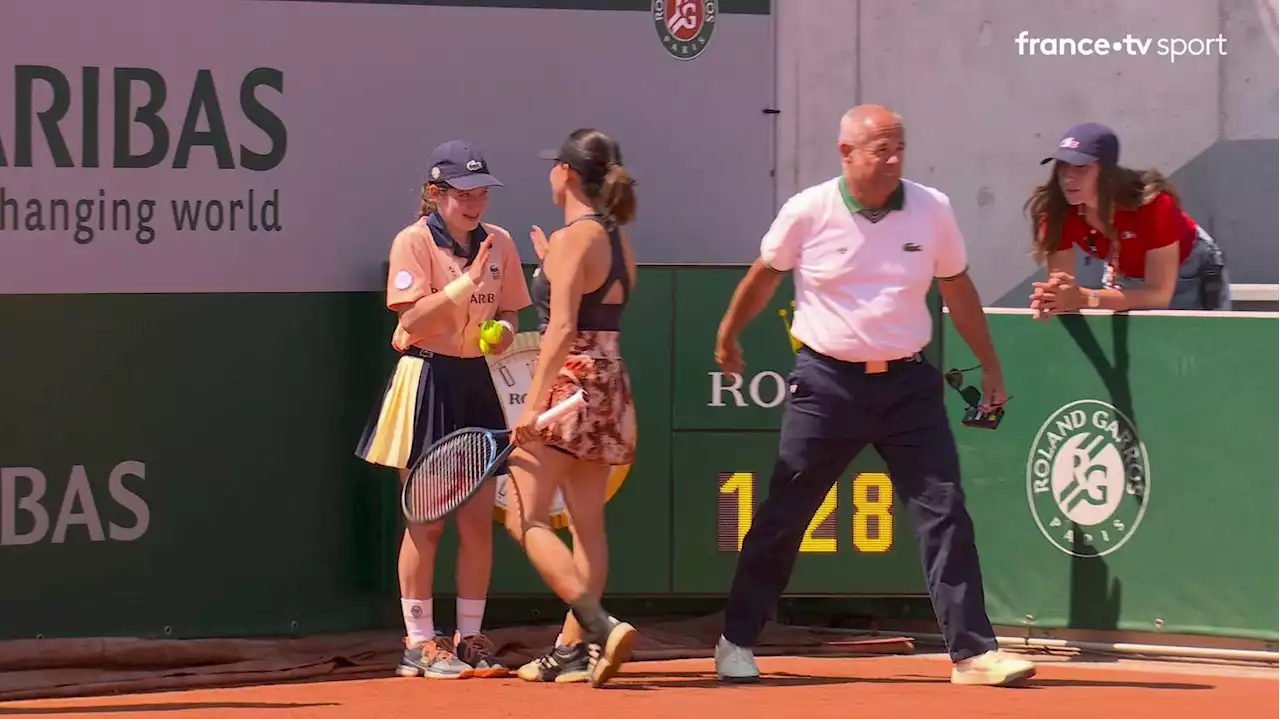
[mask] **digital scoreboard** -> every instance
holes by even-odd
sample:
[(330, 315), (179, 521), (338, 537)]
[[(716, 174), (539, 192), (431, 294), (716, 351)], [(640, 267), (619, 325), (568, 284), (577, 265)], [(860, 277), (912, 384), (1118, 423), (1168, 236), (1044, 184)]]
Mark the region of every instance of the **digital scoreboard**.
[[(889, 552), (894, 545), (893, 489), (888, 474), (880, 472), (858, 472), (852, 475), (851, 489), (853, 509), (851, 525), (847, 534), (852, 551), (875, 554)], [(718, 480), (719, 500), (717, 506), (717, 549), (722, 552), (738, 552), (752, 522), (757, 490), (757, 474), (750, 472), (721, 472)], [(834, 484), (808, 524), (799, 549), (799, 553), (828, 554), (837, 553), (844, 542), (840, 537), (842, 531), (835, 516), (839, 497), (839, 484)]]
[[(673, 478), (674, 589), (677, 594), (724, 594), (729, 588), (744, 537), (751, 528), (756, 509), (767, 496), (779, 433), (763, 431), (677, 432), (672, 447), (676, 472)], [(911, 522), (896, 499), (891, 479), (879, 457), (869, 449), (859, 456), (833, 486), (807, 522), (792, 579), (785, 593), (792, 596), (856, 595), (869, 596), (923, 595), (925, 591), (920, 561)]]
[[(713, 340), (724, 310), (742, 275), (742, 270), (700, 270), (696, 277), (677, 274), (674, 295), (674, 362), (671, 447), (672, 515), (672, 585), (675, 594), (723, 595), (729, 589), (743, 539), (751, 527), (756, 509), (768, 494), (791, 369), (800, 344), (789, 333), (793, 308), (790, 281), (785, 278), (768, 309), (744, 330), (740, 339), (747, 367), (742, 375), (726, 375), (715, 365)], [(881, 458), (868, 447), (845, 469), (807, 522), (786, 596), (922, 596), (927, 594), (911, 521), (896, 499), (890, 474)]]

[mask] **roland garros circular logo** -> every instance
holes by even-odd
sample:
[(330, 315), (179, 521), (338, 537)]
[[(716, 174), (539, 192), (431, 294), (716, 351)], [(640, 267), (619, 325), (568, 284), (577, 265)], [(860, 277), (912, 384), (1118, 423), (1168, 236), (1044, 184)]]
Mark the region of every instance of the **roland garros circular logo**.
[(1027, 495), (1031, 511), (1043, 536), (1062, 552), (1077, 557), (1101, 557), (1116, 551), (1130, 539), (1141, 523), (1148, 504), (1151, 482), (1149, 457), (1133, 422), (1114, 406), (1098, 400), (1079, 400), (1060, 407), (1044, 422), (1035, 439), (1027, 463)]
[(652, 0), (651, 5), (654, 23), (660, 38), (668, 53), (679, 60), (690, 60), (700, 55), (706, 48), (714, 29), (716, 16), (716, 0)]

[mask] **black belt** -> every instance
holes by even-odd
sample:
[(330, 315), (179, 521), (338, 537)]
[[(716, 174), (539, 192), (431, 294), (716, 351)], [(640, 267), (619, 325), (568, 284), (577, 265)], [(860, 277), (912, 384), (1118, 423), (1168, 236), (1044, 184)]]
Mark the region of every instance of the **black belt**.
[(905, 357), (891, 360), (879, 361), (848, 361), (826, 355), (806, 345), (802, 345), (800, 351), (823, 361), (835, 364), (842, 368), (846, 368), (868, 374), (881, 374), (900, 367), (925, 362), (922, 353), (917, 352)]
[(401, 355), (427, 360), (465, 362), (485, 361), (483, 357), (458, 357), (428, 350), (415, 346), (411, 346), (401, 352)]

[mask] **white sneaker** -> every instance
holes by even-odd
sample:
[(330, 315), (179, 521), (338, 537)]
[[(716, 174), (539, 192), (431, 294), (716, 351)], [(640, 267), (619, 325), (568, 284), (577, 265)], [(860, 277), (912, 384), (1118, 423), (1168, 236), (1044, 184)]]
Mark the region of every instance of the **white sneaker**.
[(717, 674), (720, 680), (730, 682), (753, 682), (759, 680), (760, 674), (755, 658), (750, 649), (740, 647), (729, 642), (725, 637), (721, 635), (715, 649), (715, 666)]
[(1032, 662), (997, 651), (989, 651), (983, 654), (956, 663), (951, 676), (951, 683), (961, 685), (977, 685), (1002, 686), (1012, 684), (1033, 677), (1036, 670)]

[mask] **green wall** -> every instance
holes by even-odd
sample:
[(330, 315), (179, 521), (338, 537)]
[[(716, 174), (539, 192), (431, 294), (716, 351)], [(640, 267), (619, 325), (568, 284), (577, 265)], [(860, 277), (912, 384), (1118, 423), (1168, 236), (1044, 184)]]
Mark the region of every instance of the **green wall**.
[[(1006, 417), (997, 431), (957, 428), (967, 492), (978, 531), (992, 621), (1021, 626), (1029, 615), (1034, 626), (1208, 634), (1277, 639), (1278, 534), (1277, 394), (1276, 349), (1280, 340), (1276, 318), (1239, 316), (1201, 317), (1101, 315), (1067, 317), (1043, 325), (1024, 314), (988, 314), (988, 320), (999, 349), (1010, 394)], [(1086, 491), (1057, 503), (1045, 488), (1043, 457), (1066, 451), (1062, 471), (1070, 475), (1073, 448), (1086, 478)], [(949, 365), (967, 367), (977, 363), (948, 323), (945, 347)], [(1085, 424), (1057, 420), (1067, 404), (1084, 411)], [(958, 394), (949, 392), (952, 414), (958, 419), (964, 407)], [(1122, 432), (1133, 426), (1132, 438), (1117, 438), (1111, 422)]]
[[(10, 618), (0, 636), (149, 635), (208, 636), (353, 629), (383, 624), (396, 595), (394, 568), (398, 539), (394, 473), (359, 462), (351, 451), (395, 359), (387, 343), (392, 319), (379, 293), (279, 294), (85, 295), (0, 296), (1, 393), (5, 406), (0, 425), (0, 574), (28, 578), (0, 593), (0, 613)], [(629, 595), (722, 594), (736, 553), (716, 550), (718, 472), (755, 472), (761, 488), (767, 479), (778, 409), (728, 406), (706, 411), (714, 327), (741, 270), (643, 268), (623, 342), (636, 390), (641, 439), (639, 455), (608, 510), (610, 528), (616, 550), (608, 591)], [(838, 506), (814, 537), (836, 537), (838, 554), (817, 554), (801, 562), (796, 585), (803, 592), (903, 593), (919, 590), (909, 536), (899, 535), (890, 552), (862, 559), (852, 549), (850, 487), (842, 486)], [(494, 597), (547, 593), (519, 550), (496, 524)], [(757, 370), (785, 373), (792, 354), (777, 314), (753, 329), (746, 346)], [(451, 595), (457, 537), (447, 532), (437, 568), (439, 596)], [(746, 424), (758, 429), (750, 438), (719, 431)], [(681, 296), (700, 311), (677, 312)], [(145, 532), (139, 526), (132, 507), (143, 509)], [(784, 307), (790, 290), (783, 289), (775, 304)]]
[[(227, 636), (369, 628), (394, 620), (397, 514), (393, 472), (367, 466), (351, 453), (395, 358), (387, 343), (392, 319), (379, 293), (0, 296), (0, 576), (10, 578), (0, 595), (1, 637), (116, 635)], [(1051, 627), (1149, 629), (1276, 639), (1277, 534), (1276, 319), (1094, 316), (1036, 324), (1023, 314), (989, 316), (1012, 396), (1006, 421), (996, 432), (960, 427), (961, 397), (949, 392), (971, 510), (977, 523), (993, 621)], [(724, 595), (731, 577), (741, 525), (767, 488), (781, 410), (776, 401), (794, 356), (779, 311), (790, 307), (788, 285), (743, 336), (748, 370), (736, 394), (714, 375), (713, 344), (717, 324), (743, 268), (644, 267), (625, 323), (624, 350), (636, 388), (641, 452), (607, 511), (614, 557), (608, 589), (614, 595)], [(788, 593), (795, 595), (919, 596), (924, 588), (909, 520), (883, 492), (883, 462), (870, 451), (856, 460), (813, 526)], [(495, 522), (497, 563), (491, 596), (548, 595), (519, 550)], [(1049, 421), (1064, 404), (1129, 418), (1137, 429), (1109, 455), (1100, 428)], [(1068, 451), (1057, 477), (1083, 466), (1071, 457), (1101, 457), (1100, 470), (1083, 469), (1087, 488), (1054, 505), (1061, 487), (1037, 475), (1037, 437), (1051, 457)], [(927, 354), (947, 369), (975, 364), (945, 321)], [(437, 597), (451, 595), (456, 539), (448, 532), (437, 569)], [(1144, 474), (1114, 480), (1106, 458)], [(1113, 485), (1126, 496), (1113, 509), (1106, 498)]]
[[(289, 630), (295, 620), (304, 631), (366, 626), (384, 613), (387, 537), (381, 526), (386, 514), (377, 476), (351, 452), (387, 370), (386, 323), (376, 295), (332, 294), (191, 295), (76, 295), (0, 296), (0, 399), (0, 575), (7, 578), (0, 600), (3, 636), (135, 634), (248, 634)], [(114, 499), (109, 475), (124, 461), (145, 464), (145, 478), (124, 476), (121, 485), (147, 503), (147, 531), (131, 541), (112, 540), (112, 526), (135, 527), (136, 515)], [(21, 468), (38, 469), (46, 488), (35, 512), (29, 510), (34, 483)]]

